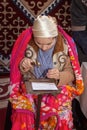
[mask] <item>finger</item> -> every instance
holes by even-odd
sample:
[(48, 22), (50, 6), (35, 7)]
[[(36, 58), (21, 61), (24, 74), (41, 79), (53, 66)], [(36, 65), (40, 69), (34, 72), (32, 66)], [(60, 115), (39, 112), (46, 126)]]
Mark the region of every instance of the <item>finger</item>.
[(48, 73), (46, 74), (51, 75), (56, 75), (60, 73), (57, 71), (48, 71)]
[(47, 77), (50, 78), (59, 79), (59, 73), (55, 73), (51, 74), (47, 73)]
[(24, 60), (23, 63), (23, 67), (26, 68), (32, 68), (32, 66), (30, 60)]

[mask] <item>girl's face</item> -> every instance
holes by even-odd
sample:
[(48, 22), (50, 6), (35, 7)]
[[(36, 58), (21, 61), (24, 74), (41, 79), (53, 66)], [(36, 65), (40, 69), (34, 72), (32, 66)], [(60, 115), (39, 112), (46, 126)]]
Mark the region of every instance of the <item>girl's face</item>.
[(44, 51), (49, 50), (55, 43), (55, 38), (46, 38), (34, 37), (35, 42), (38, 47)]

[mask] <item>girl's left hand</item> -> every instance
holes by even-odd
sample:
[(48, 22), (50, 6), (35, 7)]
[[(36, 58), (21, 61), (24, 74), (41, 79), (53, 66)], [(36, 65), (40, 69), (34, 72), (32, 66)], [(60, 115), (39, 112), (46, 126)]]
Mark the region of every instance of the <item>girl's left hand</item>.
[(49, 69), (46, 75), (48, 79), (49, 78), (54, 79), (59, 79), (60, 78), (59, 75), (60, 77), (59, 70), (56, 68), (52, 68), (54, 69)]

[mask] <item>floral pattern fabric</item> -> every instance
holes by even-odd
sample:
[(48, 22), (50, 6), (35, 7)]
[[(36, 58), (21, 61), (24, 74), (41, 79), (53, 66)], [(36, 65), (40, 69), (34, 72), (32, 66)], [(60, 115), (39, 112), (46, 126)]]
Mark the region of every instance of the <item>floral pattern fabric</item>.
[[(73, 121), (71, 107), (72, 100), (75, 96), (80, 95), (83, 91), (84, 89), (82, 77), (78, 60), (78, 56), (76, 50), (74, 42), (70, 36), (59, 26), (58, 25), (58, 29), (61, 34), (65, 39), (68, 46), (69, 54), (72, 65), (75, 73), (76, 81), (76, 87), (68, 86), (67, 85), (61, 86), (61, 93), (57, 95), (43, 95), (42, 101), (41, 104), (40, 117), (40, 121), (39, 130), (72, 130), (73, 126)], [(10, 100), (12, 104), (13, 109), (12, 118), (12, 130), (35, 130), (36, 109), (36, 106), (35, 101), (37, 100), (37, 96), (33, 95), (26, 95), (26, 91), (22, 79), (19, 69), (19, 64), (24, 55), (24, 52), (26, 48), (28, 43), (32, 36), (32, 28), (28, 28), (30, 29), (25, 30), (18, 38), (15, 44), (13, 49), (11, 58), (11, 62), (10, 85)]]

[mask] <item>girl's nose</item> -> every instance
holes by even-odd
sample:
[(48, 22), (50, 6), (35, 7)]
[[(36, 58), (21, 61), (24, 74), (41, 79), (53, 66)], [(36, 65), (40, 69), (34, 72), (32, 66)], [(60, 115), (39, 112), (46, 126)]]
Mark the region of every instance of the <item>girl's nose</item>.
[(46, 49), (47, 51), (47, 46), (46, 45), (42, 45), (41, 49), (45, 51)]

